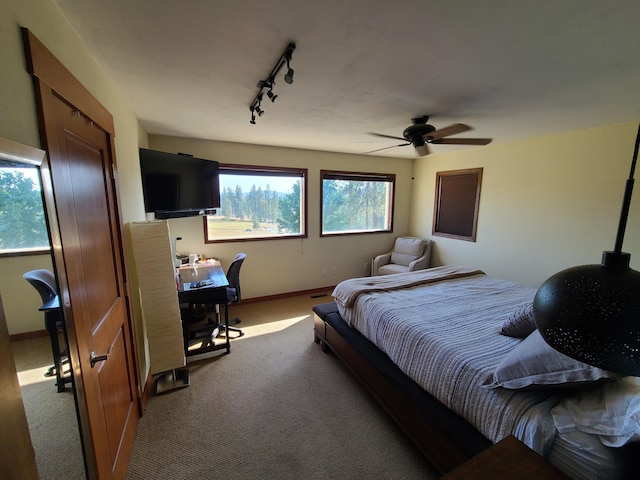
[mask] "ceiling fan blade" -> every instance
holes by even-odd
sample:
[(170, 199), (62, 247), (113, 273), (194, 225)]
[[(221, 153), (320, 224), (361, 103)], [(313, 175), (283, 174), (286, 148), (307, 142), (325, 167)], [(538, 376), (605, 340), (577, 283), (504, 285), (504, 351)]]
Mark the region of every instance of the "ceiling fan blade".
[(411, 143), (404, 143), (402, 144), (389, 146), (374, 150), (362, 153), (364, 154), (368, 154), (380, 151), (398, 147), (411, 145)]
[(464, 145), (486, 145), (491, 143), (492, 139), (488, 138), (442, 138), (434, 140), (428, 142), (434, 144)]
[(439, 139), (448, 136), (472, 130), (470, 126), (465, 124), (461, 124), (453, 124), (449, 126), (431, 132), (423, 136), (423, 138), (427, 139)]
[(430, 154), (431, 153), (429, 148), (427, 144), (425, 142), (425, 144), (417, 146), (415, 146), (415, 149), (419, 156), (425, 156)]
[(393, 139), (397, 140), (406, 141), (406, 139), (402, 137), (393, 136), (382, 134), (377, 133), (369, 132), (370, 135), (378, 136), (379, 137)]

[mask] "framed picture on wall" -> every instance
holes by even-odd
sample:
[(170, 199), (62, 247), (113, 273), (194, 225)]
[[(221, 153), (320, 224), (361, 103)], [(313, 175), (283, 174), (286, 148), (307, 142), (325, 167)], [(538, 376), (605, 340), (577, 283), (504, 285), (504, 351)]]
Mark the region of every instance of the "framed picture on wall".
[(447, 237), (475, 242), (477, 225), (482, 176), (482, 168), (440, 172), (436, 172), (436, 184), (432, 235)]

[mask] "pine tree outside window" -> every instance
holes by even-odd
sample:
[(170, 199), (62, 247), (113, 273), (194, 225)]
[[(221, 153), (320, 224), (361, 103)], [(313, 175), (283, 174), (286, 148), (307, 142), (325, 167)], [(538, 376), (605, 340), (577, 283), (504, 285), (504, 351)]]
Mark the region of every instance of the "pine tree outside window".
[(44, 210), (39, 173), (37, 167), (17, 167), (8, 163), (0, 163), (0, 255), (38, 254), (50, 250), (50, 245)]
[(321, 189), (322, 193), (321, 214), (321, 236), (368, 233), (377, 232), (391, 232), (393, 227), (393, 207), (395, 180), (395, 175), (391, 174), (359, 173), (332, 171), (321, 171)]
[(216, 215), (207, 216), (205, 220), (205, 243), (292, 238), (306, 238), (306, 188), (307, 170), (290, 168), (226, 165), (221, 164), (219, 179), (220, 184), (221, 206)]

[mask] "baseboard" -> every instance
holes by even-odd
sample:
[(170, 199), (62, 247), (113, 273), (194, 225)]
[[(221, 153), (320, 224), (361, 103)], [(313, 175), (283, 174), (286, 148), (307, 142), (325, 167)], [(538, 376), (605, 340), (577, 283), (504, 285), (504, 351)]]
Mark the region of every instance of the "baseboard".
[(151, 391), (153, 386), (154, 381), (153, 376), (149, 373), (146, 380), (144, 387), (139, 399), (140, 411), (140, 416), (143, 416), (146, 408), (147, 403), (151, 395)]
[(25, 340), (42, 337), (48, 337), (49, 335), (46, 330), (37, 330), (39, 331), (26, 332), (15, 334), (10, 335), (9, 338), (11, 342)]
[(335, 285), (305, 290), (297, 291), (265, 296), (260, 297), (246, 298), (242, 298), (240, 304), (252, 303), (265, 301), (286, 298), (303, 295), (308, 295), (320, 293), (325, 293), (329, 295), (335, 287)]

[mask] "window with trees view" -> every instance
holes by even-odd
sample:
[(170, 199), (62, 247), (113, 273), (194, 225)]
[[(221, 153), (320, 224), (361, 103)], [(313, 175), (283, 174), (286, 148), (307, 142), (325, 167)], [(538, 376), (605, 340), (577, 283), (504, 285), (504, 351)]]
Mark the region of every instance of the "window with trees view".
[(228, 165), (221, 165), (219, 179), (220, 184), (221, 206), (216, 215), (205, 217), (206, 243), (229, 241), (306, 237), (306, 169)]
[(321, 235), (352, 234), (358, 233), (387, 232), (392, 230), (393, 220), (393, 204), (395, 180), (395, 175), (391, 174), (356, 173), (332, 171), (321, 171), (322, 202), (321, 207)]
[(25, 168), (0, 165), (0, 253), (8, 253), (25, 252), (50, 248), (41, 191), (38, 168), (32, 167)]

